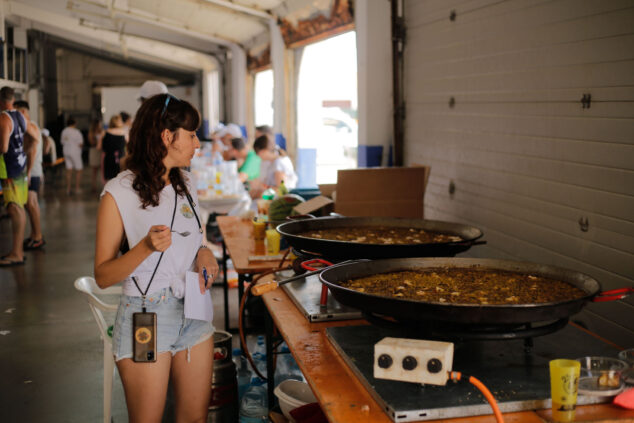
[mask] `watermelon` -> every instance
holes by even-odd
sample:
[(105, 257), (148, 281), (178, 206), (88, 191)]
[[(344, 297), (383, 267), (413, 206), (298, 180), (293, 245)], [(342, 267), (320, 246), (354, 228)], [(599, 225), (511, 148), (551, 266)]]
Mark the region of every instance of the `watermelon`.
[(268, 216), (270, 221), (281, 221), (285, 220), (287, 216), (291, 215), (293, 208), (297, 205), (305, 201), (301, 196), (294, 194), (287, 194), (272, 200), (269, 206)]

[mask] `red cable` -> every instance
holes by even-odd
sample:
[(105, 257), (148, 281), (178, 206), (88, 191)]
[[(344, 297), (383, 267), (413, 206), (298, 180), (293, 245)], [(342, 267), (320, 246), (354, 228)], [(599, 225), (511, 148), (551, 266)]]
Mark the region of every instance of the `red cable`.
[[(469, 382), (478, 388), (484, 396), (489, 403), (492, 409), (497, 422), (500, 423), (504, 423), (504, 419), (500, 410), (494, 397), (487, 387), (479, 380), (473, 376), (469, 376)], [(462, 376), (461, 372), (455, 372), (451, 371), (449, 375), (449, 379), (452, 380), (457, 381), (461, 380)]]

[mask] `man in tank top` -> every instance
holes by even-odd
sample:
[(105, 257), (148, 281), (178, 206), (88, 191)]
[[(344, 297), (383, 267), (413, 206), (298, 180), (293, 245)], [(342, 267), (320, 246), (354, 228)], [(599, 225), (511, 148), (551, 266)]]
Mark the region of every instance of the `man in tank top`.
[(25, 227), (25, 215), (24, 206), (27, 201), (27, 158), (24, 148), (24, 136), (26, 132), (35, 139), (39, 136), (33, 129), (28, 127), (27, 122), (23, 115), (12, 108), (15, 97), (14, 91), (11, 87), (5, 86), (0, 89), (0, 135), (0, 181), (3, 193), (4, 203), (11, 220), (13, 237), (11, 251), (7, 254), (0, 256), (0, 267), (14, 266), (24, 264), (24, 253), (22, 241)]
[(24, 101), (16, 101), (13, 106), (23, 115), (27, 122), (27, 125), (37, 132), (38, 137), (34, 139), (28, 133), (25, 137), (25, 149), (27, 153), (28, 198), (25, 207), (28, 214), (31, 227), (31, 235), (23, 241), (23, 246), (25, 250), (41, 249), (45, 244), (41, 230), (40, 217), (40, 210), (38, 200), (38, 195), (42, 181), (43, 173), (42, 163), (43, 157), (43, 144), (42, 135), (36, 123), (30, 119), (29, 106), (28, 102)]

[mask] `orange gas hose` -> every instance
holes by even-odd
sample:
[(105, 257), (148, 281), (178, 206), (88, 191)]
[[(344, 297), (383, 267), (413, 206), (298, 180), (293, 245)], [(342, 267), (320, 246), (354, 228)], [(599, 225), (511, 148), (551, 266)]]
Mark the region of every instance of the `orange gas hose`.
[[(479, 380), (473, 376), (469, 376), (468, 381), (479, 389), (489, 403), (492, 409), (497, 422), (500, 423), (504, 423), (504, 419), (500, 410), (494, 397), (487, 387)], [(453, 372), (453, 371), (449, 373), (449, 380), (459, 381), (463, 376), (461, 372)]]

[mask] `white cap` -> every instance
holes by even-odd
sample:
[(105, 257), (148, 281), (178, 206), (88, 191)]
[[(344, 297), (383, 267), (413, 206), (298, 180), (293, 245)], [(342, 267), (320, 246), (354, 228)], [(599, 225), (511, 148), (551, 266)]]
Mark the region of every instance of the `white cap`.
[(166, 86), (163, 82), (155, 80), (148, 80), (143, 83), (140, 89), (139, 94), (139, 100), (147, 99), (155, 95), (168, 93), (168, 90)]
[(44, 128), (41, 131), (42, 135), (46, 136), (47, 138), (50, 134), (50, 133), (48, 129)]
[(219, 123), (214, 127), (213, 127), (210, 133), (213, 135), (217, 134), (221, 134), (220, 133), (224, 128), (225, 127), (223, 123)]
[(218, 132), (218, 138), (222, 138), (228, 134), (229, 134), (234, 138), (238, 138), (243, 137), (241, 127), (234, 123), (230, 123), (223, 128)]

